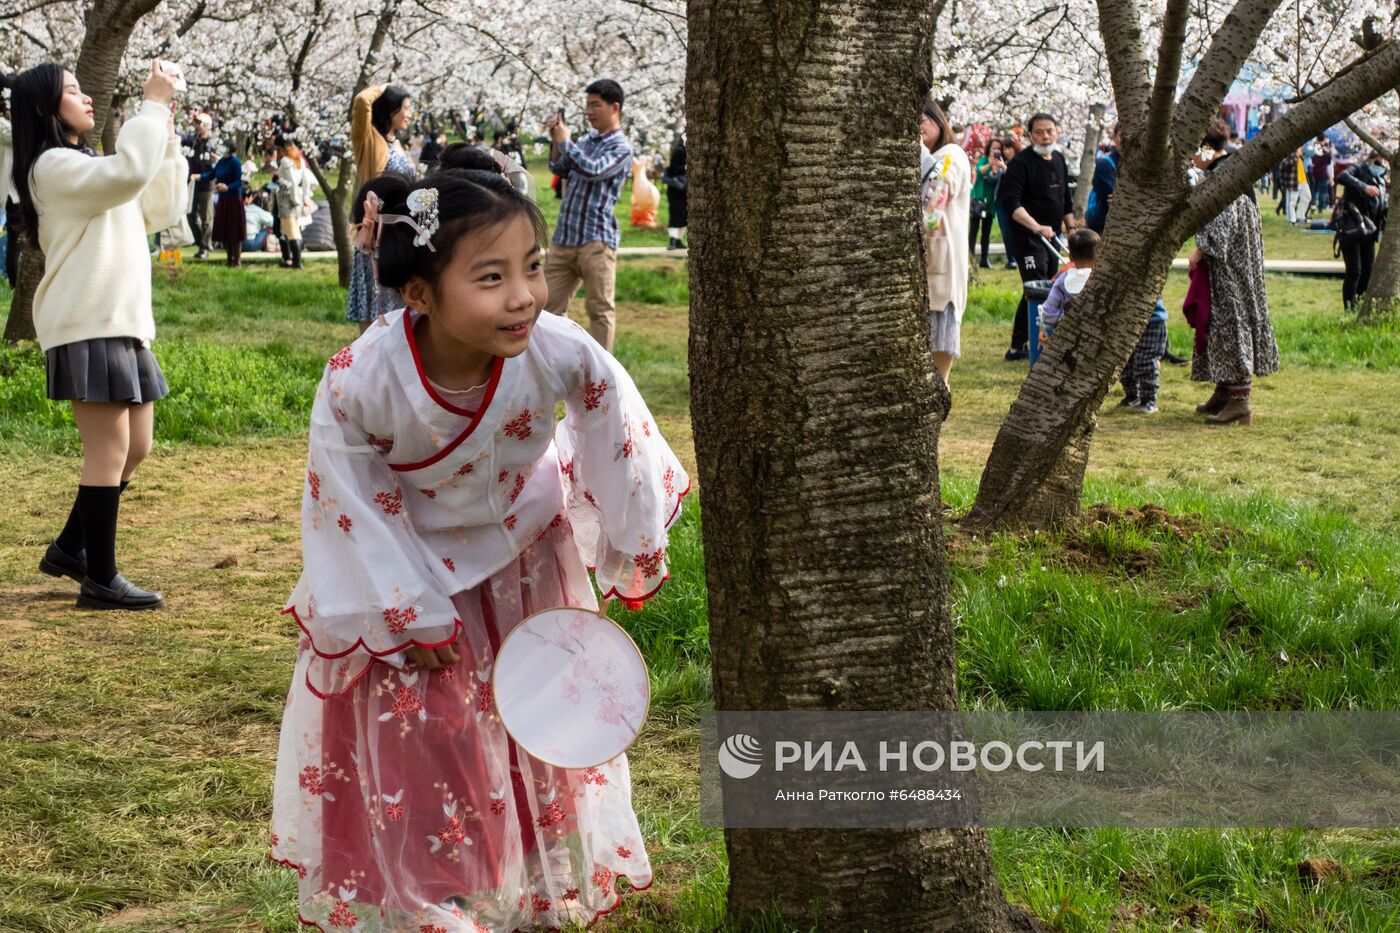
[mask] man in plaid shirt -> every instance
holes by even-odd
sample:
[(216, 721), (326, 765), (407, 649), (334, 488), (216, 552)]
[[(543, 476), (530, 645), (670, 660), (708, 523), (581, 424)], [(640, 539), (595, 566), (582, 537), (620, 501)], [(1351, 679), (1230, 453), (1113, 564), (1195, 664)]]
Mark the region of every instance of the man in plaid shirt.
[(547, 125), (551, 139), (550, 169), (564, 179), (564, 194), (547, 264), (546, 279), (549, 290), (548, 311), (567, 316), (570, 301), (582, 279), (585, 290), (585, 307), (589, 320), (588, 332), (607, 350), (612, 351), (615, 329), (615, 278), (620, 229), (614, 212), (632, 162), (632, 147), (620, 129), (620, 116), (624, 95), (619, 83), (604, 78), (587, 86), (585, 115), (593, 130), (579, 142), (572, 141), (568, 128), (556, 116)]

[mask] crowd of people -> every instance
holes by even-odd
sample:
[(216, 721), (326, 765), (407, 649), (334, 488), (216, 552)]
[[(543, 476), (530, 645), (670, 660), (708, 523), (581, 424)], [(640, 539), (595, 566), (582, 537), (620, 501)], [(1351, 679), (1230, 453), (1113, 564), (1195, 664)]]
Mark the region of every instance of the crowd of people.
[[(328, 361), (312, 407), (302, 511), (303, 574), (285, 610), (301, 628), (275, 776), (271, 857), (298, 870), (301, 917), (338, 928), (373, 910), (387, 926), (449, 924), (468, 915), (498, 929), (588, 922), (616, 906), (618, 877), (644, 888), (652, 874), (633, 807), (626, 756), (583, 771), (558, 768), (525, 754), (504, 729), (493, 706), (490, 670), (503, 638), (530, 613), (557, 606), (596, 606), (589, 569), (605, 599), (638, 606), (665, 583), (667, 535), (690, 485), (631, 378), (614, 357), (618, 201), (636, 156), (621, 127), (626, 94), (617, 82), (601, 78), (584, 89), (585, 132), (579, 136), (557, 115), (542, 124), (561, 206), (552, 235), (532, 195), (523, 152), (428, 137), (415, 161), (403, 140), (415, 117), (411, 91), (393, 84), (369, 86), (351, 101), (350, 147), (358, 175), (352, 206), (355, 248), (345, 314), (361, 333)], [(201, 256), (222, 243), (229, 266), (277, 236), (288, 268), (302, 266), (301, 230), (314, 209), (313, 172), (287, 126), (268, 133), (263, 165), (276, 174), (269, 191), (253, 191), (240, 153), (214, 142), (212, 117), (200, 113), (184, 140), (175, 133), (176, 82), (153, 61), (138, 111), (122, 125), (110, 158), (93, 157), (93, 107), (69, 69), (45, 63), (12, 78), (15, 212), (49, 259), (34, 298), (34, 323), (46, 361), (48, 398), (71, 404), (85, 456), (70, 515), (41, 558), (41, 571), (77, 582), (79, 607), (154, 610), (165, 600), (119, 573), (115, 550), (120, 498), (151, 446), (154, 403), (169, 391), (150, 345), (155, 333), (146, 234), (188, 223)], [(920, 113), (920, 189), (933, 362), (946, 382), (961, 351), (960, 333), (978, 240), (985, 268), (993, 216), (1024, 287), (1004, 359), (1027, 359), (1032, 306), (1046, 287), (1037, 338), (1053, 345), (1090, 285), (1118, 183), (1117, 131), (1097, 165), (1083, 224), (1076, 215), (1056, 117), (1040, 111), (1020, 129), (969, 144), (930, 96)], [(1197, 232), (1184, 311), (1196, 331), (1190, 376), (1215, 388), (1197, 409), (1209, 424), (1251, 423), (1251, 382), (1280, 366), (1267, 306), (1260, 215), (1252, 192), (1236, 198)], [(1359, 217), (1347, 267), (1368, 270), (1384, 202), (1382, 160), (1372, 159), (1341, 172), (1342, 213)], [(1122, 372), (1123, 407), (1148, 415), (1157, 410), (1159, 363), (1167, 353), (1166, 309), (1160, 299)], [(684, 244), (686, 158), (680, 138), (666, 167), (671, 245)], [(1192, 158), (1193, 172), (1206, 178), (1232, 156), (1229, 127), (1217, 119)], [(587, 329), (568, 319), (572, 297), (582, 284)]]

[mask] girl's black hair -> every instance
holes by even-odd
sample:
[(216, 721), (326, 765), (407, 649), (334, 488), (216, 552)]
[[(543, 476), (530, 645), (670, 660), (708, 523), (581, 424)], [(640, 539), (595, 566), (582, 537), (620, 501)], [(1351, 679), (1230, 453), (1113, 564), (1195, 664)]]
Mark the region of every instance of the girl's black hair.
[[(387, 201), (391, 192), (397, 192), (401, 188), (412, 183), (413, 179), (404, 174), (386, 171), (364, 183), (358, 191), (351, 207), (351, 222), (357, 225), (363, 221), (364, 202), (368, 193), (375, 193), (383, 203)], [(388, 209), (381, 206), (381, 211)]]
[(439, 170), (453, 169), (491, 171), (499, 173), (500, 169), (495, 160), (489, 153), (479, 147), (463, 142), (455, 142), (446, 147), (440, 155)]
[(394, 85), (387, 85), (371, 105), (371, 122), (373, 126), (381, 135), (388, 136), (391, 130), (393, 117), (400, 109), (403, 103), (410, 95), (404, 88)]
[(454, 169), (440, 172), (417, 183), (401, 174), (385, 173), (365, 183), (357, 197), (357, 206), (362, 206), (365, 195), (371, 189), (382, 199), (381, 214), (412, 215), (406, 203), (410, 192), (432, 188), (437, 190), (438, 228), (432, 238), (433, 250), (414, 244), (415, 231), (408, 224), (396, 223), (383, 225), (379, 235), (377, 277), (381, 286), (398, 289), (415, 277), (420, 277), (435, 290), (443, 269), (451, 262), (457, 241), (465, 235), (494, 226), (515, 217), (524, 217), (529, 221), (541, 247), (547, 240), (547, 225), (538, 207), (520, 192), (498, 171)]
[(43, 63), (20, 73), (0, 78), (0, 85), (10, 88), (13, 138), (13, 180), (24, 230), (37, 242), (38, 220), (31, 188), (31, 175), (34, 165), (45, 151), (55, 148), (87, 149), (86, 138), (79, 133), (77, 145), (67, 139), (73, 131), (64, 124), (59, 114), (63, 94), (65, 66), (55, 63)]

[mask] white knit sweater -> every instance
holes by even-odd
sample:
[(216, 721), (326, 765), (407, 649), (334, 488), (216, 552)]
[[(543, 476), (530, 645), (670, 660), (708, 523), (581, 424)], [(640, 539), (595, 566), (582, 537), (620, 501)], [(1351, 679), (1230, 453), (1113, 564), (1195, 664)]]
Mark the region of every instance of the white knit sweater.
[(145, 100), (136, 115), (127, 121), (117, 136), (115, 156), (93, 157), (72, 149), (49, 149), (40, 156), (32, 169), (31, 184), (37, 213), (39, 243), (45, 255), (45, 273), (35, 293), (33, 315), (36, 333), (42, 350), (93, 338), (134, 337), (148, 343), (156, 334), (151, 305), (151, 264), (146, 235), (175, 224), (184, 210), (188, 168), (177, 139), (169, 137), (167, 107)]

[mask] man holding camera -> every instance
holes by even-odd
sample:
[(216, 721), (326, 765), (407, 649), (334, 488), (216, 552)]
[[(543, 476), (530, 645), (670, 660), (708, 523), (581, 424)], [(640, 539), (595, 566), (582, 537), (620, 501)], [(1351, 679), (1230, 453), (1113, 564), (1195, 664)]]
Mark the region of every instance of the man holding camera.
[(550, 169), (565, 180), (564, 194), (547, 262), (546, 279), (549, 290), (547, 310), (566, 317), (571, 299), (582, 280), (585, 290), (585, 307), (589, 320), (588, 331), (600, 345), (611, 353), (615, 332), (615, 274), (620, 232), (615, 210), (633, 160), (632, 148), (619, 126), (624, 91), (614, 80), (602, 79), (587, 86), (585, 115), (593, 130), (576, 143), (560, 117), (552, 117), (545, 126), (551, 138)]
[[(1066, 236), (1076, 228), (1065, 158), (1057, 148), (1058, 128), (1056, 119), (1047, 113), (1036, 113), (1028, 122), (1028, 131), (1032, 145), (1019, 153), (1008, 165), (1000, 186), (999, 204), (1010, 214), (1012, 243), (1023, 282), (1053, 278), (1059, 269), (1059, 255), (1050, 244), (1063, 231)], [(1023, 293), (1013, 325), (1010, 347), (1004, 357), (1007, 362), (1028, 359), (1027, 300)]]

